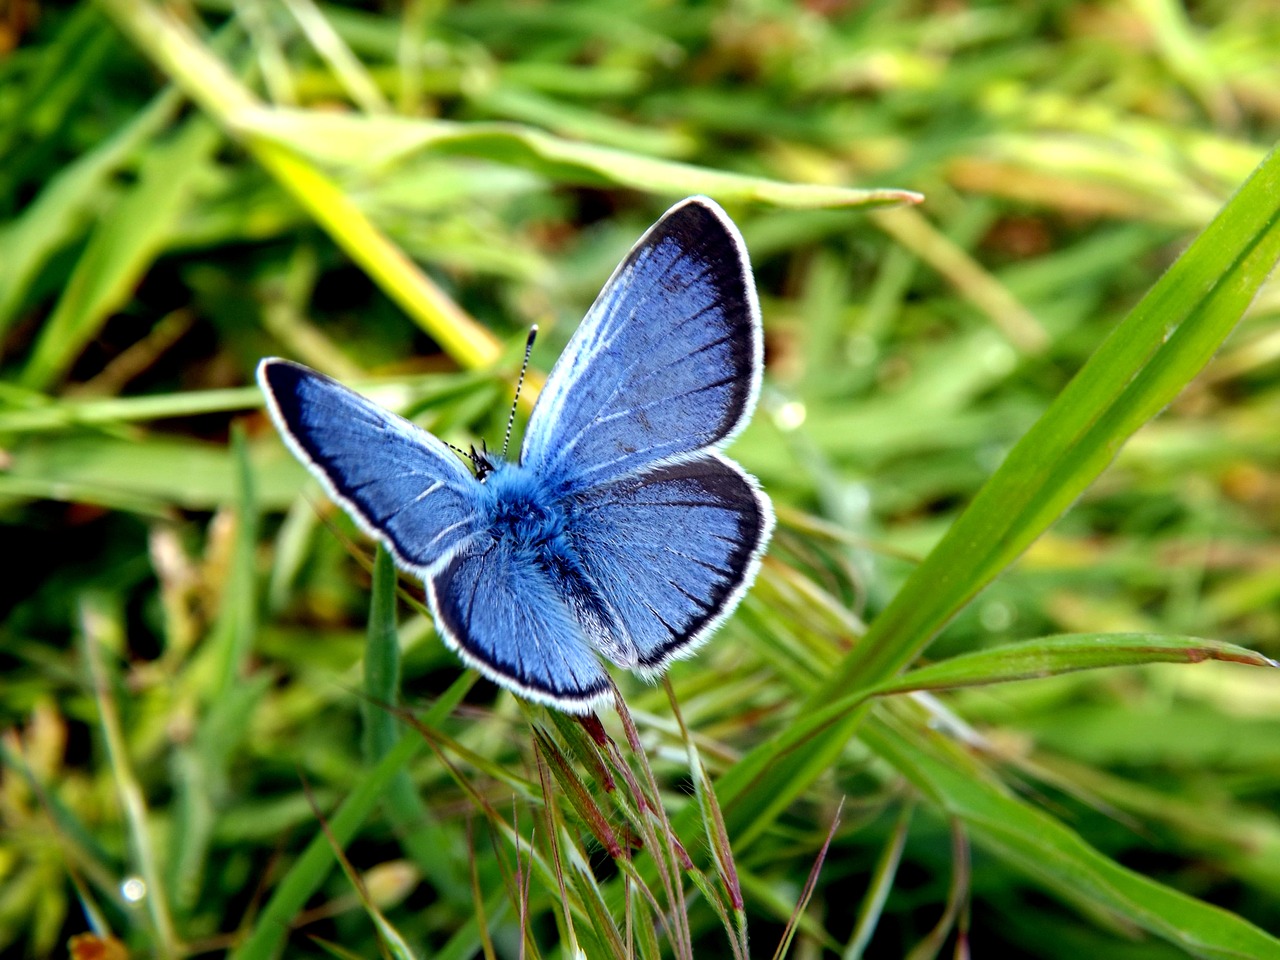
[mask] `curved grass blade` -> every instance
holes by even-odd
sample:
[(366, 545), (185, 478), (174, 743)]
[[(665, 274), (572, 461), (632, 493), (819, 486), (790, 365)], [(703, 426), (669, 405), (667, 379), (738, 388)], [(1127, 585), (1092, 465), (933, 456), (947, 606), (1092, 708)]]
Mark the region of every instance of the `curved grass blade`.
[(1104, 634), (1056, 635), (968, 653), (916, 669), (872, 688), (867, 694), (876, 695), (921, 690), (935, 690), (1038, 678), (1082, 670), (1153, 663), (1196, 663), (1212, 659), (1259, 666), (1280, 667), (1279, 663), (1251, 650), (1229, 643), (1190, 637), (1143, 634)]
[(1011, 795), (989, 777), (972, 772), (969, 757), (957, 754), (941, 735), (907, 728), (903, 723), (890, 727), (878, 714), (862, 727), (862, 739), (948, 813), (964, 821), (974, 841), (1070, 903), (1087, 903), (1165, 939), (1193, 955), (1218, 960), (1280, 956), (1280, 941), (1234, 914), (1174, 890), (1113, 862), (1052, 816)]
[(288, 148), (318, 162), (363, 168), (395, 161), (424, 150), (486, 159), (527, 168), (557, 181), (599, 186), (621, 186), (652, 193), (678, 195), (706, 192), (723, 202), (759, 202), (800, 209), (917, 203), (924, 198), (916, 192), (893, 189), (858, 189), (812, 184), (795, 184), (658, 159), (617, 149), (563, 139), (524, 125), (507, 123), (461, 123), (452, 121), (388, 116), (356, 116), (333, 113), (275, 108), (240, 111), (233, 118), (239, 129), (260, 140)]

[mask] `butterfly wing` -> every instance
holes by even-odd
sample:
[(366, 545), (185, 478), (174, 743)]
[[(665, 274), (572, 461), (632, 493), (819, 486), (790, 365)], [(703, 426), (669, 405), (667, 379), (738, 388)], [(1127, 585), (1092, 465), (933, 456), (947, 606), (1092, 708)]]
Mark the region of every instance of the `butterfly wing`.
[(582, 491), (660, 462), (670, 462), (728, 441), (750, 418), (759, 390), (762, 362), (762, 334), (753, 280), (742, 239), (724, 212), (709, 199), (693, 197), (675, 206), (640, 239), (609, 280), (549, 376), (527, 428), (521, 462), (555, 486)]
[(610, 698), (610, 680), (571, 612), (563, 592), (531, 552), (506, 539), (488, 540), (456, 554), (427, 583), (430, 604), (445, 640), (465, 661), (496, 682), (538, 702), (547, 703), (572, 713), (583, 714)]
[(269, 411), (285, 441), (298, 458), (369, 535), (384, 543), (402, 567), (424, 577), (472, 541), (481, 529), (478, 483), (456, 455), (434, 436), (309, 368), (273, 357), (259, 363), (257, 379), (268, 400)]
[(436, 621), (447, 643), (480, 672), (530, 698), (581, 714), (607, 699), (612, 687), (595, 651), (642, 672), (657, 673), (671, 659), (689, 653), (732, 610), (753, 578), (774, 522), (768, 500), (749, 476), (715, 451), (748, 421), (759, 393), (763, 340), (753, 283), (741, 236), (719, 207), (703, 197), (673, 207), (636, 245), (610, 280), (553, 370), (531, 418), (519, 465), (567, 512), (562, 536), (572, 545), (571, 557), (510, 537), (494, 537), (488, 529), (486, 490), (437, 439), (317, 373), (279, 360), (264, 361), (258, 372), (274, 418), (293, 451), (370, 534), (385, 542), (402, 566), (423, 575)]
[(662, 466), (576, 496), (568, 535), (598, 594), (625, 629), (629, 662), (619, 664), (651, 675), (660, 672), (671, 659), (690, 655), (734, 608), (753, 579), (773, 526), (772, 506), (752, 478), (733, 462), (713, 452), (691, 460)]

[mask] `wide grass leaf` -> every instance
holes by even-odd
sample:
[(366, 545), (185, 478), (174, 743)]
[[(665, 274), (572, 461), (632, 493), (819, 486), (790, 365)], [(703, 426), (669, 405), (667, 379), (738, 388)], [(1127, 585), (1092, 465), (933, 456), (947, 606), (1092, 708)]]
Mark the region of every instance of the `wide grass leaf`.
[(926, 734), (899, 724), (890, 725), (877, 716), (863, 726), (862, 739), (947, 813), (962, 820), (975, 841), (1043, 886), (1070, 902), (1099, 908), (1173, 943), (1195, 956), (1214, 959), (1280, 957), (1280, 941), (1230, 912), (1202, 902), (1145, 877), (1109, 859), (1052, 816), (1015, 797), (988, 776), (974, 773), (970, 759), (937, 733)]
[[(225, 448), (210, 444), (152, 436), (140, 441), (135, 438), (83, 435), (31, 437), (13, 452), (10, 468), (0, 475), (0, 497), (24, 498), (33, 497), (107, 505), (149, 513), (160, 512), (175, 505), (188, 509), (214, 509), (234, 498), (236, 487), (236, 464)], [(299, 466), (272, 442), (269, 449), (260, 443), (253, 451), (258, 501), (266, 509), (283, 509), (293, 502), (306, 475)]]

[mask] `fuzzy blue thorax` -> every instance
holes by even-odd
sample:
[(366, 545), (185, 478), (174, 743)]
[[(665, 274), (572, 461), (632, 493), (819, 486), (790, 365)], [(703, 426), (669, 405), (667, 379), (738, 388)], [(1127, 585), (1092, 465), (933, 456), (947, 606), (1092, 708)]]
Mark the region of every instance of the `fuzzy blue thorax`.
[(563, 501), (554, 494), (544, 478), (517, 463), (495, 458), (489, 462), (489, 468), (482, 485), (485, 492), (484, 510), (489, 531), (495, 541), (505, 540), (519, 549), (564, 554), (568, 549), (565, 533), (567, 515)]

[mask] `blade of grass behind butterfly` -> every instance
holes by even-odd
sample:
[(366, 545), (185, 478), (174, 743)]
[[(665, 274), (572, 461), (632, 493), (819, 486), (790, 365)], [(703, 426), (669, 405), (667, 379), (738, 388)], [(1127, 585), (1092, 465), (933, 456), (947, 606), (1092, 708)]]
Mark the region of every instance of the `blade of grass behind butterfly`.
[[(1141, 425), (1157, 414), (1204, 365), (1232, 329), (1280, 258), (1280, 152), (1273, 151), (1203, 232), (1117, 328), (1011, 452), (944, 537), (917, 568), (832, 677), (813, 692), (794, 723), (806, 726), (808, 718), (852, 691), (884, 681), (914, 659), (953, 616), (1054, 522), (1105, 468), (1123, 444)], [(772, 746), (758, 748), (722, 776), (717, 786), (731, 834), (739, 844), (760, 832), (831, 763), (856, 729), (865, 710), (852, 705), (847, 713), (825, 720), (824, 729), (813, 731), (807, 750), (762, 763)]]
[(146, 907), (151, 926), (149, 931), (150, 947), (159, 958), (170, 958), (179, 956), (178, 939), (165, 888), (161, 879), (161, 851), (155, 840), (150, 814), (143, 789), (133, 770), (116, 695), (119, 683), (104, 653), (104, 647), (113, 652), (123, 648), (124, 612), (118, 598), (91, 592), (79, 599), (80, 631), (84, 654), (103, 739), (131, 849), (130, 863), (141, 875), (147, 888)]
[[(479, 929), (479, 918), (473, 913), (452, 935), (444, 945), (432, 953), (432, 960), (473, 960), (479, 955), (488, 956), (483, 947), (485, 937)], [(495, 927), (505, 919), (512, 906), (508, 890), (499, 885), (491, 892), (481, 908), (476, 911), (488, 918), (491, 927)], [(526, 952), (524, 956), (530, 960), (538, 960), (538, 954)]]
[(228, 769), (252, 726), (252, 716), (273, 679), (267, 670), (249, 674), (245, 668), (258, 631), (256, 552), (258, 537), (258, 505), (254, 471), (250, 467), (245, 433), (237, 423), (232, 432), (231, 455), (235, 487), (235, 520), (234, 535), (218, 619), (202, 648), (180, 677), (183, 685), (192, 686), (202, 711), (192, 740), (175, 751), (173, 770), (176, 817), (167, 878), (171, 900), (177, 913), (193, 911), (207, 870), (207, 860), (218, 813), (227, 796)]
[(207, 175), (213, 152), (221, 139), (221, 133), (202, 116), (189, 119), (171, 140), (155, 147), (143, 157), (137, 181), (100, 219), (76, 264), (51, 315), (46, 322), (18, 381), (25, 387), (44, 390), (62, 376), (110, 316), (127, 302), (145, 271), (164, 248), (168, 235), (190, 201), (197, 181)]
[(333, 835), (320, 809), (316, 806), (314, 798), (304, 781), (303, 789), (325, 836), (329, 840), (332, 853), (377, 929), (383, 954), (395, 960), (416, 960), (415, 956), (398, 930), (387, 921), (386, 917), (374, 902), (365, 881), (346, 856), (342, 846)]
[[(501, 349), (494, 337), (464, 312), (367, 218), (352, 198), (310, 162), (277, 143), (252, 133), (241, 141), (258, 162), (368, 275), (460, 365), (471, 368), (487, 366), (499, 358)], [(167, 10), (161, 10), (146, 0), (99, 0), (100, 5), (127, 37), (225, 130), (238, 127), (238, 118), (262, 106), (260, 102), (198, 38), (192, 30)]]
[(892, 832), (871, 874), (871, 881), (859, 905), (853, 933), (842, 955), (842, 960), (860, 960), (863, 952), (875, 931), (876, 926), (884, 911), (885, 904), (894, 882), (905, 845), (915, 804), (909, 798), (904, 804)]
[(766, 203), (787, 208), (810, 209), (859, 206), (889, 206), (922, 201), (921, 194), (899, 189), (864, 189), (780, 181), (660, 159), (598, 145), (556, 137), (538, 129), (510, 123), (473, 123), (390, 116), (358, 116), (281, 108), (247, 110), (235, 116), (241, 130), (326, 164), (368, 165), (390, 163), (422, 150), (487, 159), (527, 168), (554, 181), (597, 186), (620, 186), (658, 195), (709, 194), (722, 201)]
[(112, 44), (100, 27), (101, 14), (90, 5), (82, 4), (59, 23), (56, 17), (43, 24), (41, 32), (51, 34), (39, 49), (32, 43), (37, 37), (21, 37), (21, 19), (8, 21), (8, 43), (24, 38), (29, 44), (22, 44), (31, 62), (25, 70), (15, 62), (19, 57), (7, 56), (5, 75), (5, 104), (0, 119), (0, 154), (6, 161), (0, 171), (0, 218), (8, 218), (24, 200), (19, 186), (29, 179), (34, 169), (49, 165), (51, 133), (57, 119), (73, 113), (77, 102), (87, 88), (95, 88), (104, 62), (110, 56)]
[[(171, 123), (184, 98), (179, 90), (169, 86), (113, 133), (51, 177), (37, 197), (10, 222), (0, 227), (0, 262), (6, 266), (0, 273), (0, 333), (7, 330), (32, 283), (50, 260), (82, 234), (85, 222), (102, 209), (104, 196), (111, 196), (111, 181), (124, 164)], [(35, 154), (39, 163), (49, 144), (46, 134), (32, 135), (44, 115), (70, 116), (76, 113), (74, 102), (59, 107), (58, 100), (69, 92), (67, 80), (90, 87), (99, 73), (95, 50), (112, 50), (111, 32), (98, 28), (101, 12), (86, 4), (64, 27), (51, 52), (47, 47), (36, 75), (17, 96), (35, 107), (11, 109), (15, 122), (0, 132), (0, 156), (13, 159), (0, 173), (0, 196), (11, 194), (5, 180), (23, 175), (24, 161), (4, 145), (17, 134), (38, 145)], [(239, 34), (234, 22), (213, 35), (209, 45), (216, 53), (229, 50)], [(186, 167), (173, 179), (180, 184), (188, 175)], [(154, 153), (172, 152), (170, 146), (162, 143)], [(119, 252), (111, 251), (112, 259), (119, 259)], [(148, 159), (153, 166), (160, 158)]]
[(125, 125), (51, 177), (39, 195), (14, 219), (0, 228), (0, 262), (6, 265), (0, 273), (0, 334), (9, 328), (33, 280), (51, 257), (81, 233), (82, 222), (101, 200), (105, 184), (131, 153), (160, 130), (172, 119), (183, 99), (177, 90), (170, 87), (160, 93)]
[[(12, 783), (22, 782), (39, 800), (41, 809), (49, 821), (49, 828), (55, 834), (71, 880), (79, 887), (86, 883), (109, 896), (118, 892), (119, 880), (114, 857), (88, 829), (79, 814), (55, 791), (49, 790), (28, 760), (18, 728), (11, 727), (0, 733), (0, 770), (12, 771)], [(91, 923), (91, 929), (100, 932), (110, 928), (106, 924), (95, 926)], [(82, 906), (90, 907), (82, 889), (80, 893)]]
[[(396, 620), (397, 573), (389, 553), (379, 544), (375, 557), (364, 663), (365, 697), (360, 703), (364, 731), (363, 748), (366, 763), (371, 766), (387, 754), (403, 734), (394, 713), (399, 698), (400, 650)], [(407, 771), (403, 771), (387, 786), (385, 809), (403, 845), (442, 897), (458, 905), (469, 904), (470, 892), (462, 873), (463, 853), (455, 835), (441, 831), (432, 812), (420, 797)]]
[[(233, 960), (271, 960), (277, 955), (294, 919), (331, 871), (334, 863), (328, 837), (318, 832), (279, 883), (250, 933), (230, 955)], [(345, 847), (375, 808), (396, 775), (427, 746), (423, 738), (406, 736), (401, 738), (361, 780), (358, 787), (345, 799), (329, 822), (330, 832), (338, 845)], [(476, 680), (471, 672), (464, 672), (423, 716), (421, 723), (429, 727), (439, 725), (451, 713)]]

